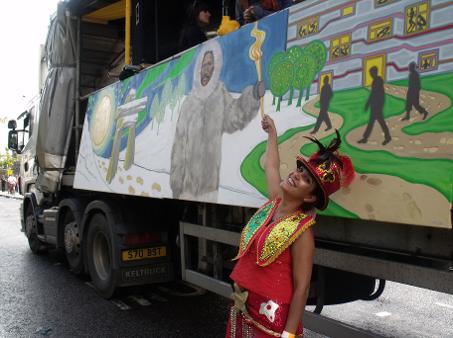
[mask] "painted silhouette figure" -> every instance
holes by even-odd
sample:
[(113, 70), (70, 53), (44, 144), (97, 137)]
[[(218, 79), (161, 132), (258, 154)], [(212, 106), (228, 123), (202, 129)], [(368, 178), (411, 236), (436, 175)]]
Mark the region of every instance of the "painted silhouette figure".
[(370, 68), (369, 72), (373, 80), (371, 87), (371, 92), (369, 97), (365, 105), (365, 112), (370, 108), (370, 118), (366, 129), (361, 140), (358, 141), (358, 143), (367, 143), (369, 137), (372, 131), (375, 122), (377, 121), (380, 125), (384, 133), (385, 137), (381, 145), (385, 145), (391, 141), (391, 136), (387, 125), (386, 124), (383, 113), (383, 109), (385, 100), (385, 93), (383, 80), (378, 74), (378, 68), (374, 66)]
[(416, 69), (416, 63), (412, 61), (409, 65), (409, 78), (408, 89), (406, 99), (406, 116), (402, 120), (410, 120), (410, 113), (413, 107), (421, 114), (423, 115), (423, 120), (425, 120), (428, 114), (425, 108), (421, 106), (419, 102), (421, 86), (420, 82), (420, 78), (419, 74)]
[(332, 128), (331, 120), (328, 115), (328, 110), (330, 101), (333, 97), (333, 93), (331, 87), (329, 83), (329, 77), (325, 76), (323, 80), (323, 86), (321, 90), (320, 99), (320, 112), (318, 117), (314, 128), (311, 134), (315, 134), (320, 128), (322, 122), (325, 122), (327, 126), (326, 131)]

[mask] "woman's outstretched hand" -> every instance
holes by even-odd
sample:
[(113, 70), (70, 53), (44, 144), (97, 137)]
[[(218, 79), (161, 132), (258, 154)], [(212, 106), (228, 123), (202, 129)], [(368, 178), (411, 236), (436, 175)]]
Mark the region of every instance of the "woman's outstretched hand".
[(269, 115), (265, 115), (261, 122), (263, 130), (271, 136), (271, 135), (275, 135), (277, 134), (275, 125), (273, 120)]

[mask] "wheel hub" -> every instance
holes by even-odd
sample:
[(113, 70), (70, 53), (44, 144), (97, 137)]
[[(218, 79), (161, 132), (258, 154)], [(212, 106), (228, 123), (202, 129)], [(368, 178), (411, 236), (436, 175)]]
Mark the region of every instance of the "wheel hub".
[(73, 254), (78, 254), (80, 250), (80, 241), (79, 237), (77, 224), (74, 222), (70, 222), (72, 223), (68, 223), (65, 227), (64, 236), (64, 240), (65, 250), (68, 254), (75, 253)]

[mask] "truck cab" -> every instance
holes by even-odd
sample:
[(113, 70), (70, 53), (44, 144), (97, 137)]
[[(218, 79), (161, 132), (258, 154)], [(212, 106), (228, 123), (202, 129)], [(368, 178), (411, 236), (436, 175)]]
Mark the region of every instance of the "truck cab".
[[(30, 191), (34, 185), (37, 175), (37, 168), (35, 165), (36, 150), (37, 128), (39, 113), (39, 97), (35, 97), (27, 106), (26, 110), (17, 117), (17, 120), (13, 120), (9, 121), (10, 130), (8, 137), (8, 147), (16, 151), (20, 156), (20, 191), (23, 193)], [(19, 124), (19, 128), (12, 128), (13, 126)]]

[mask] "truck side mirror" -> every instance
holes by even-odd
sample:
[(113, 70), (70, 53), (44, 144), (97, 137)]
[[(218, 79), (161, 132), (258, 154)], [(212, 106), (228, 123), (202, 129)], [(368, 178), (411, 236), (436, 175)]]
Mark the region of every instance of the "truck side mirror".
[(9, 120), (8, 123), (8, 129), (13, 129), (14, 131), (17, 127), (17, 125), (16, 120)]
[(18, 151), (18, 132), (15, 130), (10, 130), (8, 136), (8, 148), (12, 150)]

